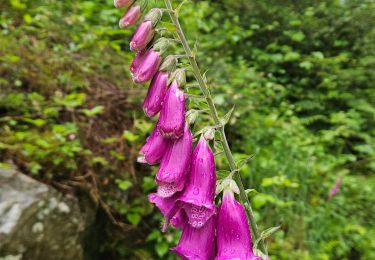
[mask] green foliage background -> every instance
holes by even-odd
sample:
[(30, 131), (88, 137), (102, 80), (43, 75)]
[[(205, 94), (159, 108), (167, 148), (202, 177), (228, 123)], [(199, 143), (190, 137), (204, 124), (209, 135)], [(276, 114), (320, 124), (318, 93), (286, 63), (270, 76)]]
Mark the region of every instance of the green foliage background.
[[(254, 157), (241, 173), (253, 204), (261, 230), (281, 224), (281, 230), (268, 239), (271, 259), (375, 259), (375, 176), (375, 2), (371, 0), (336, 1), (328, 0), (278, 1), (274, 0), (256, 1), (205, 0), (186, 2), (181, 13), (181, 20), (192, 45), (197, 42), (198, 59), (208, 78), (215, 100), (223, 115), (235, 104), (236, 108), (227, 130), (230, 143), (238, 161), (252, 153)], [(12, 162), (25, 172), (64, 191), (92, 190), (107, 216), (111, 215), (122, 225), (103, 225), (98, 259), (175, 259), (167, 251), (178, 239), (178, 233), (171, 231), (163, 235), (159, 231), (161, 216), (147, 201), (146, 194), (154, 190), (153, 169), (135, 164), (137, 151), (154, 124), (143, 115), (140, 107), (146, 88), (131, 84), (128, 68), (133, 55), (129, 50), (128, 42), (133, 30), (120, 30), (116, 24), (123, 11), (115, 9), (110, 1), (6, 0), (0, 2), (0, 142), (1, 168)], [(343, 182), (336, 196), (329, 200), (327, 193), (340, 176)], [(224, 158), (217, 157), (218, 169), (227, 170)], [(149, 1), (157, 6), (160, 1)]]

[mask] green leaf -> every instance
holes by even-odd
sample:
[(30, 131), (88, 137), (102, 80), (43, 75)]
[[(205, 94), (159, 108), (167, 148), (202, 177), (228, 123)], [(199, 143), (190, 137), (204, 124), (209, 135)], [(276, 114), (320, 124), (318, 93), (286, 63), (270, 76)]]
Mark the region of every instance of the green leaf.
[(119, 188), (124, 191), (128, 190), (133, 185), (132, 182), (128, 181), (130, 180), (125, 180), (117, 179), (115, 181)]
[(139, 138), (139, 136), (134, 134), (131, 132), (127, 130), (126, 129), (123, 133), (123, 135), (124, 139), (125, 139), (132, 143), (133, 142), (137, 141)]
[(97, 106), (91, 109), (83, 109), (82, 111), (86, 116), (90, 117), (100, 114), (104, 112), (104, 106)]
[(163, 256), (168, 252), (169, 246), (166, 242), (162, 241), (164, 242), (158, 243), (156, 244), (155, 249), (158, 255), (158, 256), (162, 257)]
[(139, 214), (135, 213), (131, 213), (127, 215), (127, 218), (130, 223), (134, 225), (138, 225), (139, 224), (141, 220), (141, 216)]

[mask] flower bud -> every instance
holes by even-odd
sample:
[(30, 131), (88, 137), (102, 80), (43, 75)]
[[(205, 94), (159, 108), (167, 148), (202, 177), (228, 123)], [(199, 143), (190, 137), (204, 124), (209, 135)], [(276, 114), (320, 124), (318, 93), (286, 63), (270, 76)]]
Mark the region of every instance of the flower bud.
[(211, 217), (203, 227), (198, 229), (190, 226), (189, 224), (185, 224), (178, 245), (174, 248), (170, 250), (175, 253), (183, 259), (196, 260), (207, 260), (214, 259), (215, 249), (215, 233), (216, 221), (215, 217)]
[[(139, 61), (135, 62), (134, 67), (135, 68), (132, 72), (132, 78), (134, 82), (139, 83), (143, 83), (147, 81), (152, 79), (158, 70), (159, 66), (160, 66), (161, 60), (160, 53), (152, 49), (148, 49), (144, 54), (140, 54), (141, 56)], [(131, 65), (131, 69), (132, 71), (132, 67)]]
[(225, 190), (222, 201), (218, 211), (217, 228), (217, 260), (238, 259), (261, 260), (261, 258), (254, 255), (248, 222), (244, 207), (234, 199), (233, 193), (229, 190)]
[(141, 15), (141, 7), (138, 5), (134, 5), (128, 9), (124, 15), (120, 20), (119, 23), (119, 27), (122, 28), (123, 28), (136, 24)]
[(150, 85), (146, 96), (143, 103), (143, 109), (145, 113), (148, 117), (152, 117), (156, 115), (161, 110), (164, 97), (167, 90), (168, 73), (160, 71), (155, 74), (155, 75), (152, 80)]
[(152, 22), (153, 27), (155, 27), (160, 20), (162, 16), (163, 13), (161, 9), (157, 8), (153, 8), (145, 15), (144, 20)]
[(186, 84), (186, 77), (185, 70), (181, 69), (176, 69), (171, 76), (170, 80), (169, 78), (169, 83), (177, 80), (178, 86), (183, 88)]
[(158, 51), (163, 54), (166, 51), (170, 44), (170, 41), (167, 39), (163, 37), (161, 38), (159, 38), (153, 45), (153, 49), (157, 51)]
[(205, 130), (207, 131), (204, 131), (203, 135), (206, 140), (213, 140), (215, 136), (215, 129), (213, 127), (209, 127)]
[(157, 163), (160, 162), (169, 143), (169, 141), (162, 136), (159, 132), (156, 126), (153, 130), (152, 134), (147, 138), (146, 142), (143, 146), (140, 151), (140, 154), (138, 158), (138, 162), (142, 163), (146, 163), (152, 165)]
[(156, 177), (156, 181), (158, 185), (158, 195), (162, 197), (169, 197), (180, 191), (182, 191), (187, 181), (189, 173), (190, 167), (190, 162), (192, 150), (192, 134), (189, 129), (188, 125), (186, 125), (183, 136), (174, 142), (169, 144), (165, 152), (158, 171)]
[[(165, 217), (169, 214), (170, 210), (174, 207), (177, 197), (178, 198), (179, 194), (177, 194), (171, 197), (165, 198), (161, 197), (158, 195), (154, 193), (150, 194), (149, 193), (148, 199), (150, 202), (155, 204), (155, 205), (161, 212)], [(171, 219), (170, 221), (174, 227), (178, 229), (182, 229), (184, 226), (186, 222), (186, 217), (184, 216), (182, 211), (178, 211)]]
[(188, 111), (187, 110), (186, 116), (186, 120), (188, 123), (190, 125), (194, 124), (197, 118), (198, 118), (199, 112), (197, 110), (193, 109), (192, 109)]
[(177, 81), (173, 81), (164, 98), (163, 102), (163, 106), (161, 110), (158, 125), (159, 130), (164, 137), (173, 139), (177, 139), (182, 136), (184, 131), (185, 121), (185, 99), (184, 92), (179, 89)]
[(153, 25), (151, 21), (143, 21), (138, 27), (135, 32), (130, 42), (130, 49), (135, 51), (139, 51), (145, 49), (148, 44), (152, 39), (154, 35), (155, 31), (153, 27)]
[(160, 71), (162, 71), (170, 73), (175, 70), (177, 62), (176, 56), (170, 55), (166, 57), (160, 67)]
[(114, 0), (114, 5), (116, 8), (127, 7), (131, 5), (134, 1), (135, 0)]

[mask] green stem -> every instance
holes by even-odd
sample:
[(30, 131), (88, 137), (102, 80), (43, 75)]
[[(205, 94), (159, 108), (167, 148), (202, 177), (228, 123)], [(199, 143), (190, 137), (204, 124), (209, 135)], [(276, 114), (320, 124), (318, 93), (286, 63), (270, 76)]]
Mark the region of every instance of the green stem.
[[(201, 73), (195, 57), (188, 43), (180, 24), (177, 16), (173, 9), (172, 5), (170, 0), (164, 0), (167, 9), (172, 21), (176, 28), (178, 36), (187, 55), (192, 68), (193, 73), (196, 79), (209, 107), (211, 116), (215, 124), (220, 126), (218, 130), (220, 134), (222, 146), (230, 167), (231, 171), (236, 171), (234, 175), (234, 179), (238, 186), (240, 191), (240, 198), (246, 209), (247, 215), (249, 220), (252, 236), (253, 241), (257, 241), (260, 235), (250, 203), (244, 188), (239, 171), (237, 171), (237, 166), (234, 159), (228, 143), (226, 138), (224, 126), (221, 122), (216, 108), (210, 93), (208, 86)], [(267, 250), (263, 240), (259, 241), (259, 248), (263, 253), (267, 255)]]

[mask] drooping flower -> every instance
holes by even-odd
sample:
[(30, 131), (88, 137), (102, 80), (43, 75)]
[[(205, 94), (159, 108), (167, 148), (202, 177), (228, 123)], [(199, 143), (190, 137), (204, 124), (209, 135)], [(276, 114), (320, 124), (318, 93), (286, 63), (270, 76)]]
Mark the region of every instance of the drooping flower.
[(208, 220), (204, 226), (198, 229), (193, 227), (187, 223), (185, 225), (179, 242), (176, 247), (171, 249), (172, 251), (184, 259), (191, 260), (210, 260), (214, 258), (215, 250), (215, 232), (216, 220), (214, 216)]
[(141, 63), (145, 56), (146, 51), (142, 50), (142, 51), (137, 52), (130, 66), (130, 70), (133, 75), (138, 69)]
[(170, 72), (175, 68), (176, 62), (176, 58), (173, 56), (168, 56), (163, 62), (160, 67), (160, 71), (156, 73), (150, 84), (148, 91), (143, 103), (143, 109), (145, 113), (148, 117), (152, 117), (159, 113), (162, 107), (163, 100), (166, 92), (168, 88), (168, 77)]
[(145, 113), (148, 117), (152, 117), (154, 116), (161, 110), (162, 106), (162, 102), (164, 98), (165, 94), (167, 90), (168, 74), (167, 72), (160, 71), (158, 72), (157, 72), (152, 80), (150, 85), (146, 96), (143, 103), (143, 109)]
[[(149, 194), (148, 198), (150, 202), (155, 204), (156, 208), (157, 206), (161, 212), (165, 217), (168, 215), (175, 204), (177, 198), (178, 198), (179, 194), (175, 194), (174, 196), (166, 198), (164, 198), (155, 193), (151, 193), (153, 194)], [(185, 214), (181, 211), (178, 211), (176, 214), (171, 217), (170, 221), (174, 227), (178, 229), (182, 229), (184, 226), (186, 222), (186, 217), (182, 214)]]
[[(215, 214), (216, 208), (214, 202), (216, 180), (214, 156), (205, 139), (202, 136), (192, 154), (191, 167), (191, 171), (188, 183), (177, 202), (175, 208), (171, 211), (172, 213), (180, 208), (184, 210), (188, 218), (188, 221), (191, 226), (195, 228), (200, 228)], [(168, 224), (168, 217), (164, 227), (165, 229)]]
[(167, 149), (166, 149), (158, 171), (156, 177), (156, 181), (158, 185), (158, 195), (162, 197), (169, 197), (180, 191), (182, 191), (187, 181), (190, 165), (192, 149), (192, 134), (189, 129), (188, 125), (186, 124), (183, 136), (179, 139), (169, 144)]
[(146, 48), (146, 47), (153, 37), (155, 32), (152, 22), (150, 21), (145, 20), (138, 26), (130, 42), (130, 46), (131, 50), (138, 51), (140, 51)]
[(240, 259), (241, 260), (261, 260), (261, 258), (254, 255), (248, 222), (244, 207), (240, 203), (236, 201), (232, 192), (227, 189), (224, 193), (222, 201), (218, 211), (217, 222), (217, 255), (216, 260)]
[(114, 0), (114, 6), (117, 8), (127, 7), (131, 5), (134, 1), (135, 0)]
[(177, 81), (178, 80), (174, 80), (165, 95), (162, 108), (160, 114), (158, 125), (159, 130), (164, 137), (173, 139), (177, 139), (182, 136), (184, 131), (185, 121), (185, 96), (183, 91), (179, 89), (179, 85)]
[(139, 56), (137, 59), (138, 53), (133, 62), (131, 66), (132, 74), (132, 78), (134, 82), (139, 83), (143, 83), (147, 81), (152, 79), (155, 74), (157, 73), (159, 66), (161, 62), (161, 55), (159, 51), (156, 51), (152, 48), (144, 52), (144, 54), (139, 52)]
[(126, 12), (119, 22), (119, 27), (122, 28), (123, 28), (136, 24), (141, 15), (141, 9), (140, 5), (135, 5), (131, 7), (126, 11)]
[(169, 143), (169, 140), (165, 139), (160, 133), (157, 128), (156, 126), (153, 130), (152, 134), (147, 138), (146, 142), (143, 146), (140, 151), (140, 154), (138, 158), (138, 162), (143, 163), (147, 163), (151, 165), (158, 163), (162, 158), (167, 147)]

